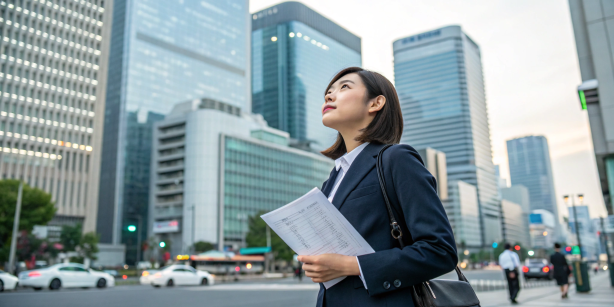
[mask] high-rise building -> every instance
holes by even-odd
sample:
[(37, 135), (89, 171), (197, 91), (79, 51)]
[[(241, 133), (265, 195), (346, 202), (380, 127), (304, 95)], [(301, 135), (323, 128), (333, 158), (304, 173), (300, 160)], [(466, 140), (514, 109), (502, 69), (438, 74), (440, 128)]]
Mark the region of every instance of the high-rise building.
[(48, 232), (50, 237), (58, 238), (62, 224), (83, 224), (84, 231), (94, 231), (96, 226), (97, 200), (106, 79), (106, 71), (110, 17), (109, 13), (113, 1), (92, 0), (87, 2), (74, 0), (58, 1), (32, 0), (28, 1), (1, 1), (0, 6), (0, 102), (0, 171), (3, 179), (11, 178), (24, 180), (29, 185), (43, 190), (51, 194), (57, 208), (56, 215), (49, 224)]
[(449, 198), (448, 191), (447, 169), (446, 162), (446, 158), (445, 153), (429, 148), (417, 149), (417, 150), (423, 161), (426, 167), (436, 180), (437, 184), (437, 192), (441, 200), (445, 200)]
[(524, 219), (529, 215), (525, 215), (520, 205), (505, 199), (501, 199), (502, 217), (502, 224), (501, 222), (503, 236), (503, 240), (512, 244), (520, 243), (524, 247), (530, 247), (530, 241), (528, 224)]
[[(596, 228), (594, 222), (590, 219), (589, 207), (585, 205), (578, 206), (572, 206), (568, 207), (569, 220), (568, 221), (571, 234), (569, 243), (576, 245), (578, 244), (576, 228), (577, 226), (582, 248), (582, 257), (586, 257), (590, 260), (595, 260), (599, 258), (599, 241), (596, 233), (598, 228)], [(577, 216), (577, 222), (575, 221)]]
[(525, 137), (507, 140), (507, 149), (509, 165), (510, 177), (512, 185), (522, 185), (528, 189), (530, 201), (529, 202), (531, 210), (543, 209), (549, 211), (554, 215), (556, 224), (559, 225), (559, 216), (552, 172), (551, 163), (547, 139), (543, 136), (529, 136)]
[(271, 127), (288, 132), (293, 140), (293, 146), (319, 150), (329, 147), (335, 140), (337, 132), (324, 126), (321, 121), (321, 107), (324, 101), (324, 90), (334, 75), (343, 68), (353, 66), (361, 66), (361, 39), (335, 23), (299, 2), (285, 2), (252, 14), (252, 90), (253, 112), (261, 114)]
[(492, 159), (490, 136), (481, 62), (481, 54), (479, 46), (461, 30), (460, 26), (449, 26), (443, 28), (399, 39), (393, 43), (395, 80), (395, 84), (400, 100), (404, 121), (404, 130), (401, 142), (409, 144), (417, 148), (430, 147), (445, 153), (447, 162), (448, 178), (450, 182), (459, 180), (476, 186), (478, 195), (482, 241), (483, 246), (501, 240), (500, 215), (500, 204), (497, 198), (497, 180)]
[(449, 221), (453, 230), (457, 246), (461, 249), (470, 249), (474, 251), (478, 251), (482, 245), (479, 219), (479, 204), (477, 190), (475, 186), (462, 181), (451, 181), (448, 187), (448, 198), (442, 201), (445, 210)]
[(101, 237), (101, 241), (116, 244), (123, 243), (127, 245), (127, 263), (133, 263), (138, 233), (144, 243), (147, 231), (127, 232), (127, 225), (136, 225), (140, 217), (148, 230), (151, 226), (146, 223), (148, 212), (151, 144), (153, 123), (162, 119), (172, 108), (177, 101), (205, 98), (213, 99), (247, 111), (250, 109), (251, 94), (249, 90), (250, 78), (250, 58), (249, 53), (251, 26), (247, 0), (177, 1), (133, 0), (116, 0), (113, 9), (113, 20), (109, 62), (109, 73), (106, 102), (97, 230)]
[(189, 252), (195, 242), (203, 241), (215, 244), (220, 249), (245, 247), (244, 239), (248, 229), (248, 217), (276, 209), (296, 199), (315, 187), (320, 187), (334, 165), (333, 161), (321, 155), (289, 147), (289, 133), (268, 127), (262, 116), (242, 112), (240, 108), (210, 99), (199, 99), (178, 104), (164, 120), (155, 124), (152, 157), (152, 169), (149, 219), (153, 227), (147, 231), (169, 246), (172, 255)]
[(569, 0), (569, 4), (573, 26), (580, 69), (583, 83), (578, 87), (579, 98), (582, 108), (588, 112), (593, 145), (600, 182), (607, 211), (610, 215), (614, 214), (614, 164), (614, 112), (614, 48), (614, 37), (611, 23), (614, 16), (614, 7), (612, 1), (606, 0)]
[(522, 242), (527, 244), (526, 246), (530, 245), (530, 222), (529, 216), (531, 212), (529, 192), (525, 186), (521, 185), (513, 185), (513, 186), (500, 189), (501, 195), (502, 200), (506, 200), (519, 205), (521, 209), (522, 213), (522, 219), (524, 226), (523, 226), (525, 237)]

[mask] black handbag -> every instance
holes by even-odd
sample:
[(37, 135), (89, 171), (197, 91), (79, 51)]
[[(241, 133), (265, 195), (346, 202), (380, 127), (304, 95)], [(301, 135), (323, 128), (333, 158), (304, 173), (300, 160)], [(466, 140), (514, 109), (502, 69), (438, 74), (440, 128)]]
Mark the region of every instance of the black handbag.
[[(480, 303), (473, 289), (468, 281), (459, 268), (456, 265), (455, 270), (458, 276), (459, 281), (451, 280), (443, 280), (437, 279), (423, 282), (412, 286), (413, 302), (416, 307), (479, 307)], [(386, 189), (382, 159), (383, 153), (386, 149), (393, 145), (385, 145), (380, 151), (377, 158), (377, 172), (380, 185), (387, 208), (390, 220), (391, 232), (392, 237), (398, 240), (401, 249), (406, 246), (403, 240), (403, 232), (396, 219), (386, 192)]]

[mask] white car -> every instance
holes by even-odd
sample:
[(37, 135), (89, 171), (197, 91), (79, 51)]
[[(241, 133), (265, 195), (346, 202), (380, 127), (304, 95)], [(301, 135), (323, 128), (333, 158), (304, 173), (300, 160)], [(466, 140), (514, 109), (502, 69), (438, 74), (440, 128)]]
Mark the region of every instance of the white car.
[(214, 285), (214, 279), (212, 275), (205, 271), (196, 270), (190, 266), (186, 265), (171, 265), (166, 267), (161, 268), (158, 272), (154, 273), (151, 279), (151, 283), (154, 287), (182, 285)]
[(39, 269), (22, 272), (19, 275), (19, 285), (27, 287), (31, 287), (37, 290), (47, 287), (52, 290), (56, 290), (62, 287), (68, 288), (71, 287), (79, 287), (84, 288), (95, 287), (102, 288), (114, 286), (115, 280), (113, 276), (107, 273), (85, 268), (83, 265), (75, 263), (62, 263)]
[(5, 290), (14, 290), (16, 287), (18, 283), (18, 278), (13, 275), (10, 274), (1, 270), (0, 271), (0, 292), (4, 291)]
[(144, 271), (143, 271), (140, 278), (139, 277), (140, 284), (144, 284), (151, 285), (152, 281), (153, 275), (159, 271), (157, 270), (146, 270)]

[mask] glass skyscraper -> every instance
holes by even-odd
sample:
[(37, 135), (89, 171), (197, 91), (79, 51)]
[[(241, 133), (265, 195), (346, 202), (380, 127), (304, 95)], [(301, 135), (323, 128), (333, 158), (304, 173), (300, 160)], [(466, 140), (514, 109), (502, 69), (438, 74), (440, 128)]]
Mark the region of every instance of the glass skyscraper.
[(309, 143), (312, 149), (320, 150), (331, 146), (336, 137), (336, 131), (324, 126), (321, 121), (321, 107), (324, 101), (324, 91), (328, 83), (337, 72), (346, 67), (361, 65), (361, 39), (303, 4), (296, 2), (285, 2), (252, 14), (252, 90), (253, 112), (262, 114), (270, 126), (288, 132), (292, 138), (306, 147)]
[(550, 212), (554, 215), (556, 224), (559, 225), (559, 217), (553, 178), (548, 144), (547, 139), (543, 136), (529, 136), (525, 137), (507, 140), (507, 149), (509, 164), (510, 177), (512, 185), (522, 185), (528, 189), (530, 210), (544, 209)]
[[(177, 102), (200, 98), (211, 98), (249, 111), (251, 102), (249, 53), (251, 26), (247, 0), (177, 1), (134, 0), (115, 0), (114, 5), (104, 132), (98, 220), (98, 232), (105, 243), (127, 243), (127, 255), (134, 255), (136, 233), (140, 233), (145, 243), (146, 231), (127, 233), (126, 228), (129, 224), (136, 225), (139, 218), (147, 222), (148, 210), (151, 142), (153, 123), (163, 118)], [(146, 222), (143, 227), (149, 228)]]
[(83, 223), (84, 231), (95, 231), (102, 128), (102, 116), (104, 112), (104, 91), (106, 83), (106, 68), (108, 45), (110, 9), (103, 0), (80, 1), (72, 0), (56, 1), (34, 0), (0, 1), (0, 172), (3, 179), (19, 179), (50, 194), (58, 210), (47, 228), (50, 238), (58, 239), (62, 225)]
[(497, 180), (492, 159), (490, 136), (479, 46), (464, 33), (459, 26), (449, 26), (443, 28), (400, 39), (393, 43), (395, 80), (395, 84), (400, 100), (404, 121), (404, 130), (401, 142), (419, 148), (430, 147), (445, 153), (447, 162), (448, 181), (461, 180), (477, 187), (481, 222), (482, 243), (486, 245), (501, 239), (500, 214), (500, 205), (497, 199)]

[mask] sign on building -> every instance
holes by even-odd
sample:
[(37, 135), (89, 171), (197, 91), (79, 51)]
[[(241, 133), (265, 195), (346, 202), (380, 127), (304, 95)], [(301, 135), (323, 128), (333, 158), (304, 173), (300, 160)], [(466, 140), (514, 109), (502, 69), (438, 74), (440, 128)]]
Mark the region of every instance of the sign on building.
[(170, 220), (172, 221), (155, 222), (153, 228), (153, 232), (156, 233), (161, 233), (178, 232), (179, 230), (179, 225), (178, 220)]

